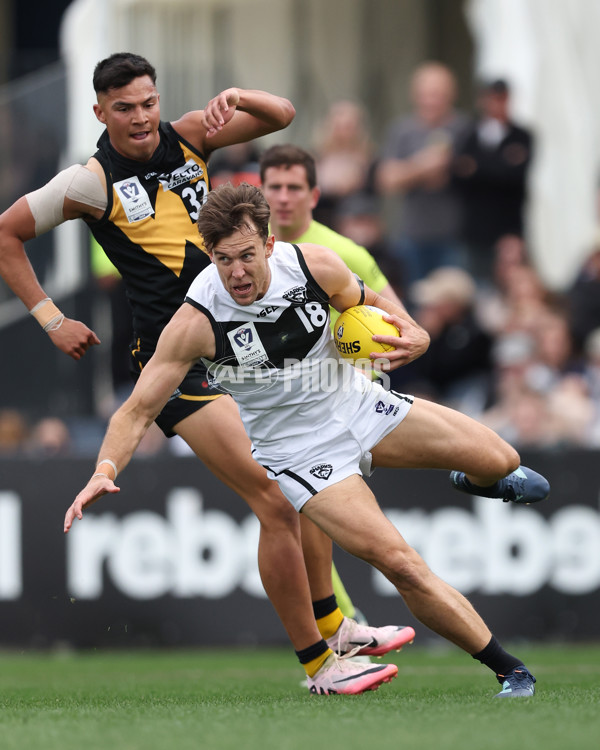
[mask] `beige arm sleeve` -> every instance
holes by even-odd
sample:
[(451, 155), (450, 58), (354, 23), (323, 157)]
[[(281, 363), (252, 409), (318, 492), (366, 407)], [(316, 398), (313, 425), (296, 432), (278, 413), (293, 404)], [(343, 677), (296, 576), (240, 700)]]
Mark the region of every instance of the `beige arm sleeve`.
[(104, 210), (107, 206), (107, 197), (99, 177), (89, 169), (81, 165), (74, 165), (62, 171), (41, 188), (25, 195), (35, 221), (36, 237), (64, 222), (64, 215), (63, 211), (65, 196), (79, 203), (95, 208)]

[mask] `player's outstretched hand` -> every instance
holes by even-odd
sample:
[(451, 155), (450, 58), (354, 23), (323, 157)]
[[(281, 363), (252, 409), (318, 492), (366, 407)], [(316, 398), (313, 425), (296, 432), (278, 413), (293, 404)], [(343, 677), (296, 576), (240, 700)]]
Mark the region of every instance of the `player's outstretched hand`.
[(49, 331), (48, 334), (56, 347), (76, 360), (79, 360), (91, 346), (100, 344), (100, 340), (97, 335), (82, 322), (76, 320), (65, 318), (59, 328)]
[(208, 137), (214, 136), (230, 121), (234, 114), (238, 103), (240, 100), (240, 94), (237, 88), (229, 88), (220, 93), (208, 102), (203, 111), (202, 123), (206, 129)]
[(396, 315), (383, 314), (383, 318), (386, 322), (391, 323), (399, 330), (399, 336), (379, 335), (374, 335), (372, 340), (393, 346), (394, 350), (383, 354), (374, 352), (370, 355), (371, 359), (376, 360), (380, 359), (384, 356), (389, 363), (383, 364), (379, 369), (386, 371), (391, 371), (409, 363), (416, 359), (426, 352), (430, 342), (429, 334), (422, 328), (409, 318), (402, 318)]
[(77, 496), (75, 500), (66, 513), (64, 521), (64, 532), (67, 533), (70, 529), (75, 518), (81, 520), (83, 515), (83, 510), (88, 507), (105, 494), (113, 494), (121, 491), (108, 476), (100, 475), (96, 475), (90, 479), (87, 485)]

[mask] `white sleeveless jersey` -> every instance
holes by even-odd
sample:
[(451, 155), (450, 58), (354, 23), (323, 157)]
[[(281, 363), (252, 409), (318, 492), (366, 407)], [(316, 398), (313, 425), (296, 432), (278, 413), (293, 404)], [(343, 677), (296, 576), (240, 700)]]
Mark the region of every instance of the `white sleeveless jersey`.
[(276, 242), (270, 259), (271, 281), (265, 296), (248, 306), (238, 305), (224, 287), (213, 264), (201, 272), (190, 287), (186, 300), (208, 317), (215, 335), (216, 355), (213, 361), (205, 360), (211, 384), (232, 395), (238, 404), (245, 428), (254, 445), (254, 456), (259, 462), (273, 467), (289, 465), (290, 457), (309, 444), (324, 444), (336, 439), (342, 429), (344, 405), (364, 391), (367, 380), (346, 362), (340, 360), (330, 332), (328, 297), (310, 274), (300, 249), (292, 244)]

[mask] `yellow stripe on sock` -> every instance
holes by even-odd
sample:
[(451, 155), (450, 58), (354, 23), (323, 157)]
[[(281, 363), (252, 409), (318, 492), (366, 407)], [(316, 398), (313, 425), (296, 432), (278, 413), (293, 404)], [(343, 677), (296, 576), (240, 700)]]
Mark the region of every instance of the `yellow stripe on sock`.
[(336, 633), (340, 626), (344, 618), (345, 617), (338, 606), (334, 611), (327, 615), (316, 620), (317, 625), (320, 633), (324, 639), (328, 639)]
[(312, 678), (319, 670), (323, 665), (327, 658), (333, 653), (331, 649), (327, 649), (324, 653), (307, 663), (302, 665), (305, 670), (307, 675)]

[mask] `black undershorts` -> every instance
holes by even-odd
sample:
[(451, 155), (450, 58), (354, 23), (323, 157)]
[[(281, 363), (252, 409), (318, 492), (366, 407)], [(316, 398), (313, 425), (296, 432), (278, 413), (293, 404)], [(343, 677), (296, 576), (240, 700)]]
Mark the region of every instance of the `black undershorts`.
[[(157, 424), (167, 437), (172, 437), (176, 434), (173, 429), (178, 423), (184, 419), (223, 394), (208, 383), (206, 368), (201, 363), (197, 363), (190, 370), (181, 384), (155, 420)], [(139, 341), (129, 349), (131, 353), (130, 372), (136, 382), (142, 370), (153, 354), (153, 350), (146, 350), (139, 348)]]

